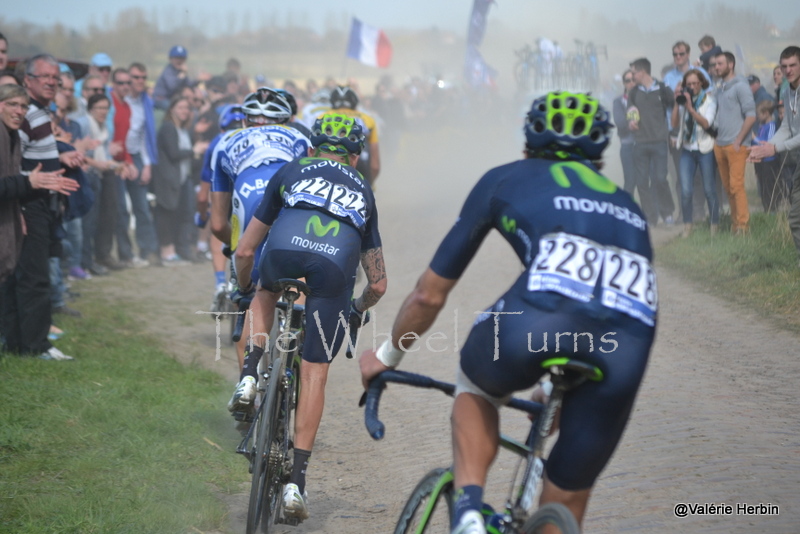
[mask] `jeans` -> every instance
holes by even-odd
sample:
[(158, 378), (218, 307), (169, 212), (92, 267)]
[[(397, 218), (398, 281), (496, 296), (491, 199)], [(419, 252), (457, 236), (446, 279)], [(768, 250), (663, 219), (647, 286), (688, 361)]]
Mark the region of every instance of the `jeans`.
[(49, 261), (50, 291), (51, 308), (53, 309), (65, 306), (64, 295), (66, 291), (66, 287), (63, 274), (61, 267), (61, 259), (56, 257), (51, 257)]
[(83, 234), (82, 227), (82, 218), (77, 218), (70, 221), (65, 221), (64, 226), (67, 234), (66, 239), (69, 245), (69, 251), (67, 254), (67, 263), (69, 268), (77, 267), (81, 267), (82, 263)]
[[(144, 184), (138, 179), (133, 181), (129, 180), (123, 180), (119, 188), (119, 210), (116, 233), (119, 258), (122, 261), (132, 260), (133, 256), (132, 245), (128, 231), (130, 223), (130, 217), (125, 200), (126, 191), (130, 197), (132, 210), (135, 220), (135, 235), (140, 257), (145, 259), (151, 254), (157, 253), (158, 247), (153, 215), (147, 198), (148, 186)], [(132, 156), (135, 165), (141, 174), (143, 167), (142, 159), (138, 153)]]
[(642, 208), (650, 224), (657, 223), (659, 216), (665, 220), (674, 213), (674, 205), (667, 176), (668, 170), (668, 144), (665, 140), (657, 142), (636, 143), (633, 152), (636, 171), (636, 181)]
[(719, 204), (716, 192), (715, 175), (715, 157), (713, 151), (704, 154), (699, 151), (687, 150), (681, 150), (679, 175), (681, 188), (681, 201), (683, 221), (686, 225), (692, 223), (693, 215), (694, 176), (699, 166), (703, 181), (703, 187), (710, 215), (710, 222), (715, 225), (719, 223)]
[(101, 185), (99, 176), (95, 171), (86, 172), (87, 183), (95, 193), (95, 201), (91, 208), (81, 220), (83, 239), (81, 259), (83, 268), (87, 270), (92, 267), (94, 263), (95, 243), (95, 237), (99, 210), (100, 194)]

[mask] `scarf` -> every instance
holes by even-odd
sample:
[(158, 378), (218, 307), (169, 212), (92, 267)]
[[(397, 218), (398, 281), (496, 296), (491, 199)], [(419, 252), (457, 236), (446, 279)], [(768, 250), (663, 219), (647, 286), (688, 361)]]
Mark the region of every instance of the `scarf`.
[(90, 113), (87, 117), (88, 119), (90, 138), (100, 141), (100, 145), (95, 148), (93, 152), (93, 159), (100, 161), (107, 161), (110, 159), (107, 151), (107, 146), (109, 135), (108, 129), (98, 123)]
[[(4, 281), (15, 269), (21, 251), (23, 240), (23, 221), (19, 201), (15, 199), (0, 199), (0, 282)], [(16, 130), (9, 130), (6, 125), (0, 122), (0, 179), (6, 179), (20, 174), (21, 154), (19, 135)]]
[[(685, 115), (684, 145), (689, 145), (696, 141), (696, 126), (694, 118), (690, 113), (686, 112)], [(699, 108), (703, 103), (706, 96), (706, 91), (703, 88), (692, 100), (694, 108), (699, 114)]]

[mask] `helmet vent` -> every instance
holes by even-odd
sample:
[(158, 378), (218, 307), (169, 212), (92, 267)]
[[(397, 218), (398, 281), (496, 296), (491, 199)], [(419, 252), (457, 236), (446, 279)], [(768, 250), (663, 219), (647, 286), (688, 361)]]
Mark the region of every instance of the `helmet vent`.
[(552, 127), (555, 132), (559, 133), (563, 133), (564, 126), (564, 122), (562, 114), (558, 113), (553, 116), (551, 120)]
[(572, 134), (575, 136), (582, 135), (586, 128), (586, 123), (583, 117), (578, 117), (575, 121), (573, 125), (573, 129)]
[(546, 129), (546, 125), (543, 119), (539, 118), (538, 118), (534, 121), (533, 126), (533, 128), (536, 133), (543, 133)]
[(574, 110), (578, 108), (578, 100), (573, 97), (568, 97), (566, 101), (566, 107), (569, 109)]

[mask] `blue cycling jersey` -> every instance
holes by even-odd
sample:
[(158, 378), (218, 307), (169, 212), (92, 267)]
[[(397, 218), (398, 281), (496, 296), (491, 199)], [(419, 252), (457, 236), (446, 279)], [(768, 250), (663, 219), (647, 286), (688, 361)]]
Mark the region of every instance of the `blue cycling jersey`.
[(633, 199), (604, 176), (589, 162), (525, 159), (492, 169), (475, 186), (465, 203), (458, 220), (440, 246), (430, 266), (440, 276), (451, 279), (459, 278), (489, 231), (495, 227), (513, 248), (526, 269), (515, 285), (528, 303), (550, 307), (556, 299), (569, 298), (581, 303), (583, 311), (594, 316), (613, 310), (642, 321), (648, 326), (654, 326), (657, 308), (657, 295), (655, 274), (651, 265), (652, 253), (645, 218)]
[(223, 135), (211, 155), (210, 164), (212, 174), (211, 185), (213, 192), (232, 192), (232, 208), (231, 223), (232, 229), (231, 246), (234, 250), (263, 197), (265, 189), (271, 177), (287, 162), (299, 156), (307, 154), (311, 142), (297, 130), (283, 125), (267, 125), (232, 131)]

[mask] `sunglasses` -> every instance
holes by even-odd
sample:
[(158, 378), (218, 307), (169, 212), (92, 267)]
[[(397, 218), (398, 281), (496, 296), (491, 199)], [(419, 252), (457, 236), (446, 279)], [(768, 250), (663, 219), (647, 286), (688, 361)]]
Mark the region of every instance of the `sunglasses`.
[(632, 83), (635, 81), (631, 78), (626, 78), (622, 81), (625, 83)]
[(349, 151), (342, 146), (338, 145), (323, 144), (317, 147), (319, 151), (340, 156), (345, 156), (349, 155)]
[(131, 82), (129, 81), (114, 81), (115, 84), (120, 85), (130, 85)]
[(673, 52), (673, 57), (681, 57), (686, 55), (688, 53), (684, 52)]
[(130, 75), (131, 78), (137, 80), (145, 80), (147, 79), (147, 75)]
[(104, 88), (102, 87), (86, 87), (85, 89), (90, 92), (92, 93), (99, 94), (104, 92)]

